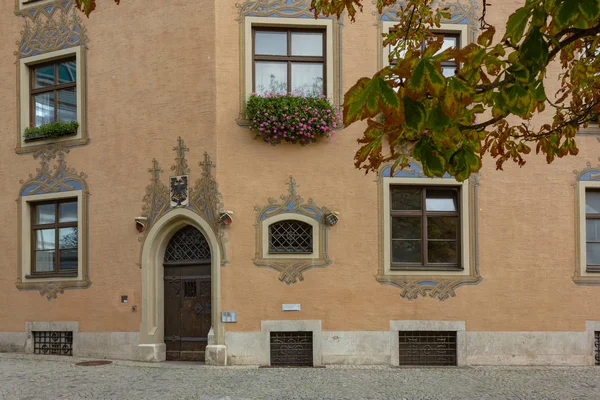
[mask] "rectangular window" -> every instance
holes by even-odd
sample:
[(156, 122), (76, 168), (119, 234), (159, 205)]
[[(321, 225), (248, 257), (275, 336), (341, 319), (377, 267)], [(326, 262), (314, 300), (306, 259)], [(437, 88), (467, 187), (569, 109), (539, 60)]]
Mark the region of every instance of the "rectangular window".
[(600, 190), (587, 189), (585, 193), (585, 207), (586, 229), (586, 268), (588, 272), (600, 272)]
[(391, 249), (391, 270), (438, 269), (461, 269), (460, 216), (460, 191), (459, 187), (393, 185), (390, 189)]
[(76, 199), (66, 199), (62, 200), (34, 203), (31, 208), (32, 258), (32, 275), (77, 275), (78, 269), (78, 245), (79, 241), (78, 224), (78, 203)]
[(319, 29), (279, 29), (262, 27), (253, 29), (253, 91), (261, 95), (268, 93), (290, 93), (310, 95), (326, 95), (326, 31)]
[(75, 58), (68, 58), (31, 66), (30, 97), (30, 125), (33, 127), (38, 127), (45, 124), (57, 121), (77, 121), (77, 70)]
[[(436, 54), (440, 53), (444, 51), (449, 48), (461, 48), (460, 33), (452, 33), (434, 32), (434, 34), (443, 36), (443, 44), (440, 50)], [(455, 75), (458, 68), (458, 66), (455, 60), (449, 60), (441, 62), (442, 68), (442, 72), (445, 77), (449, 77)], [(395, 65), (398, 60), (394, 59), (390, 61), (390, 65)], [(389, 51), (390, 53), (394, 50), (395, 46), (389, 45)], [(421, 50), (423, 51), (425, 47), (425, 43), (421, 43)]]

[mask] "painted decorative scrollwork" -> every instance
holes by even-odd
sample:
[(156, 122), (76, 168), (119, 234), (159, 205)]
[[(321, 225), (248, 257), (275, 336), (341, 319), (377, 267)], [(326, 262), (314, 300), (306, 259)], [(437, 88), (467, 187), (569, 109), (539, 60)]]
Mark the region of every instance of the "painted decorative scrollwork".
[(314, 13), (311, 9), (311, 0), (251, 0), (240, 4), (236, 4), (236, 8), (238, 9), (238, 22), (246, 16), (269, 17), (314, 18)]
[(37, 55), (72, 47), (82, 46), (83, 48), (87, 48), (87, 31), (77, 10), (73, 8), (71, 2), (64, 2), (62, 3), (48, 4), (29, 9), (21, 15), (23, 15), (31, 18), (25, 18), (25, 26), (21, 33), (21, 37), (16, 43), (18, 47), (16, 54), (17, 58), (23, 58)]
[[(215, 166), (209, 155), (205, 152), (203, 161), (198, 164), (202, 169), (201, 177), (197, 179), (193, 187), (188, 186), (187, 202), (185, 206), (199, 215), (208, 223), (218, 240), (221, 253), (221, 266), (228, 264), (224, 245), (225, 239), (219, 220), (219, 214), (223, 207), (222, 198), (212, 171)], [(142, 201), (142, 216), (147, 218), (147, 224), (143, 236), (139, 239), (142, 244), (153, 224), (170, 210), (180, 205), (171, 206), (171, 191), (161, 180), (160, 175), (164, 171), (160, 168), (157, 160), (153, 158), (152, 167), (148, 171), (151, 176), (151, 183), (145, 187), (145, 194)], [(175, 163), (170, 169), (179, 175), (190, 173), (185, 155), (189, 150), (185, 145), (184, 141), (179, 136), (177, 145), (173, 148), (176, 154)]]
[[(260, 267), (268, 267), (276, 270), (280, 273), (279, 280), (289, 285), (305, 279), (303, 273), (312, 268), (324, 268), (331, 264), (327, 251), (327, 237), (328, 227), (325, 222), (325, 216), (331, 213), (326, 207), (319, 207), (311, 198), (306, 202), (297, 192), (298, 185), (291, 175), (288, 181), (288, 193), (280, 196), (280, 201), (269, 197), (267, 205), (254, 207), (257, 213), (256, 225), (256, 252), (253, 262)], [(263, 232), (268, 233), (268, 220), (273, 217), (290, 214), (290, 219), (294, 220), (294, 215), (300, 215), (315, 220), (318, 224), (318, 245), (319, 252), (312, 257), (285, 258), (279, 257), (275, 254), (269, 256), (263, 242), (265, 236)]]
[[(37, 175), (29, 174), (28, 179), (20, 180), (21, 187), (17, 201), (19, 220), (21, 224), (23, 210), (22, 199), (28, 196), (41, 195), (74, 191), (79, 191), (83, 192), (81, 208), (84, 218), (82, 222), (83, 228), (80, 233), (79, 244), (83, 250), (81, 263), (82, 269), (78, 280), (57, 280), (41, 282), (23, 281), (23, 261), (19, 250), (18, 273), (16, 288), (24, 290), (39, 290), (40, 294), (50, 300), (55, 299), (58, 294), (64, 293), (64, 289), (77, 288), (88, 288), (91, 284), (88, 276), (87, 261), (87, 198), (89, 194), (86, 174), (77, 172), (74, 168), (69, 167), (64, 159), (69, 150), (58, 144), (51, 144), (42, 148), (33, 154), (34, 159), (40, 159), (40, 166), (36, 169)], [(25, 245), (22, 241), (22, 237), (19, 237), (19, 248)]]

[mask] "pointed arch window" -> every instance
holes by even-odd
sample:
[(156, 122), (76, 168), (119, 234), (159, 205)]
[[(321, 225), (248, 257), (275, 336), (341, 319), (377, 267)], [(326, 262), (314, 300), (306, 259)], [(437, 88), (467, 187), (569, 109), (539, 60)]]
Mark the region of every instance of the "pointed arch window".
[(176, 232), (170, 240), (165, 251), (164, 264), (187, 264), (210, 263), (211, 259), (211, 253), (209, 244), (204, 235), (196, 228), (192, 226), (187, 226)]

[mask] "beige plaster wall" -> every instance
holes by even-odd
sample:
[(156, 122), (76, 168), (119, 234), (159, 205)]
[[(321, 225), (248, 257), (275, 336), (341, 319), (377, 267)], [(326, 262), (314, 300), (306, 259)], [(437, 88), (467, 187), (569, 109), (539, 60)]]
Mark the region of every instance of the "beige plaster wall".
[[(158, 159), (167, 177), (174, 155), (172, 148), (181, 134), (190, 150), (187, 156), (194, 180), (200, 174), (197, 164), (205, 150), (216, 156), (217, 176), (226, 209), (235, 210), (235, 222), (226, 230), (229, 265), (222, 269), (222, 310), (237, 311), (238, 323), (225, 325), (226, 332), (261, 331), (261, 320), (322, 320), (322, 331), (388, 331), (390, 320), (466, 320), (466, 331), (585, 331), (585, 320), (600, 320), (597, 302), (600, 287), (576, 286), (571, 279), (575, 266), (574, 169), (582, 169), (589, 160), (596, 166), (600, 144), (593, 135), (579, 138), (580, 155), (546, 164), (542, 157), (530, 156), (524, 169), (507, 163), (504, 173), (496, 171), (493, 160), (485, 158), (479, 188), (479, 255), (482, 283), (458, 288), (455, 297), (442, 302), (427, 297), (411, 301), (401, 298), (396, 287), (378, 284), (374, 277), (378, 265), (376, 177), (353, 169), (353, 157), (364, 125), (358, 123), (327, 140), (304, 147), (284, 144), (274, 147), (253, 139), (252, 132), (234, 123), (239, 113), (239, 43), (236, 0), (190, 1), (130, 0), (118, 6), (103, 3), (86, 23), (90, 40), (88, 55), (88, 111), (89, 145), (72, 149), (66, 160), (70, 166), (87, 173), (90, 190), (89, 268), (92, 287), (84, 290), (69, 290), (49, 302), (37, 292), (15, 289), (17, 246), (16, 202), (20, 182), (39, 166), (30, 155), (15, 155), (16, 105), (16, 70), (13, 53), (24, 21), (5, 6), (0, 13), (0, 37), (7, 38), (0, 47), (0, 152), (0, 185), (4, 189), (0, 198), (0, 245), (3, 257), (0, 270), (0, 331), (23, 332), (26, 321), (78, 321), (80, 332), (139, 332), (141, 310), (132, 313), (131, 306), (141, 304), (141, 272), (138, 265), (140, 245), (132, 218), (139, 215), (152, 158)], [(297, 179), (299, 194), (341, 214), (340, 222), (329, 231), (329, 256), (334, 262), (329, 268), (306, 271), (304, 281), (288, 286), (278, 280), (277, 271), (253, 265), (255, 248), (255, 207), (286, 192), (285, 180), (290, 173)], [(372, 75), (377, 69), (377, 32), (369, 1), (355, 24), (346, 20), (342, 33), (343, 91), (347, 91), (358, 78)], [(522, 0), (495, 2), (487, 18), (501, 31), (504, 20)], [(301, 312), (281, 312), (281, 303), (302, 303)], [(547, 92), (555, 92), (555, 70), (549, 77)], [(123, 293), (130, 296), (128, 305), (118, 301)]]
[[(172, 149), (181, 134), (190, 150), (188, 160), (194, 178), (199, 176), (203, 151), (215, 154), (214, 49), (214, 10), (211, 2), (144, 0), (130, 0), (117, 6), (109, 2), (100, 5), (89, 20), (83, 17), (89, 35), (88, 68), (88, 127), (91, 140), (88, 146), (72, 148), (66, 159), (69, 165), (87, 174), (90, 192), (89, 207), (89, 268), (92, 285), (89, 289), (66, 291), (50, 302), (35, 291), (18, 291), (15, 287), (17, 260), (17, 228), (16, 205), (20, 179), (26, 179), (40, 164), (29, 155), (14, 154), (16, 123), (16, 91), (15, 42), (24, 26), (23, 19), (14, 15), (11, 0), (0, 9), (0, 36), (4, 39), (0, 48), (0, 121), (0, 181), (2, 185), (0, 224), (0, 247), (4, 256), (0, 268), (0, 331), (24, 331), (26, 321), (70, 320), (79, 322), (80, 332), (139, 332), (141, 316), (141, 271), (138, 266), (140, 250), (134, 217), (140, 215), (145, 186), (150, 182), (149, 168), (154, 157), (160, 162), (166, 180), (175, 157)], [(129, 295), (129, 304), (120, 304), (120, 295)], [(137, 313), (130, 310), (133, 305), (139, 306)]]

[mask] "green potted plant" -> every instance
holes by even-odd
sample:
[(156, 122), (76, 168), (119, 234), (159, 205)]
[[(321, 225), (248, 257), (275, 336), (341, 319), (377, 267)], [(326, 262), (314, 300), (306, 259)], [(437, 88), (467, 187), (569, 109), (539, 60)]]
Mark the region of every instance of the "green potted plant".
[(26, 127), (24, 134), (25, 142), (72, 135), (76, 135), (79, 125), (78, 121), (57, 121), (45, 124), (36, 127)]

